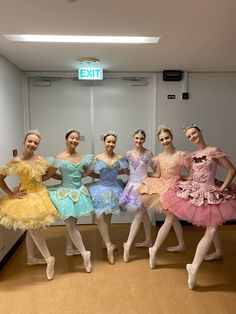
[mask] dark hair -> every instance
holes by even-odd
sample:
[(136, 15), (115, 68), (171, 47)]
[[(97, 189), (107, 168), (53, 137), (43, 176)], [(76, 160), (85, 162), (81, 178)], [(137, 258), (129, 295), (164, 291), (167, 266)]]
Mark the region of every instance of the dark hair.
[(159, 137), (159, 135), (163, 132), (169, 133), (173, 139), (173, 134), (172, 130), (168, 128), (164, 125), (160, 125), (158, 128), (156, 136), (157, 136), (158, 139)]
[(65, 138), (65, 139), (69, 139), (67, 138), (69, 137), (71, 133), (77, 133), (80, 138), (80, 131), (75, 129), (71, 129), (73, 130), (70, 130), (66, 133)]
[(146, 134), (144, 130), (142, 129), (138, 129), (134, 131), (133, 136), (133, 137), (137, 134), (142, 134), (144, 137), (144, 141), (146, 138)]
[(117, 141), (117, 134), (116, 133), (112, 131), (108, 131), (108, 132), (104, 134), (103, 139), (104, 142), (108, 136), (114, 136)]

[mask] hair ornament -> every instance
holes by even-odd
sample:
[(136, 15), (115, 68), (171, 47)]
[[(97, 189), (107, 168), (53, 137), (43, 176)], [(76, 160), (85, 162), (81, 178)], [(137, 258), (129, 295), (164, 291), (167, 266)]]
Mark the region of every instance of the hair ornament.
[(116, 133), (113, 131), (109, 131), (107, 132), (103, 135), (103, 140), (105, 140), (107, 136), (110, 136), (111, 135), (115, 137), (117, 141), (117, 137), (118, 137)]
[(35, 129), (31, 129), (33, 130), (28, 130), (25, 135), (24, 139), (25, 139), (29, 136), (28, 135), (32, 134), (35, 135), (39, 137), (40, 140), (41, 138), (41, 136), (39, 131)]
[(201, 132), (201, 129), (196, 125), (198, 124), (192, 123), (191, 124), (183, 125), (182, 128), (185, 133), (188, 129), (194, 128)]

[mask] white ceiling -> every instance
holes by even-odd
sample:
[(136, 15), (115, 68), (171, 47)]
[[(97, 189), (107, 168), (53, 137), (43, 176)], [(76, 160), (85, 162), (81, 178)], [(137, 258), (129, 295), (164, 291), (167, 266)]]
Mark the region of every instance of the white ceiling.
[[(97, 57), (108, 71), (161, 71), (165, 69), (179, 69), (189, 71), (236, 71), (236, 0), (144, 0), (79, 0), (69, 3), (74, 0), (0, 0), (0, 54), (25, 71), (75, 71), (78, 59), (82, 57)], [(44, 43), (12, 42), (5, 39), (2, 34), (9, 34), (98, 35), (162, 36), (159, 44), (133, 45), (110, 44)]]

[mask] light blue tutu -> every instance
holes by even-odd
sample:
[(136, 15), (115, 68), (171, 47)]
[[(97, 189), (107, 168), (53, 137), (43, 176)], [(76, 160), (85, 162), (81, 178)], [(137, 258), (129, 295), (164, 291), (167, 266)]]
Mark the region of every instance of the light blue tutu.
[(62, 177), (62, 183), (58, 186), (48, 188), (48, 192), (51, 200), (57, 209), (62, 219), (64, 220), (70, 217), (78, 218), (82, 216), (90, 215), (94, 211), (92, 201), (88, 190), (86, 186), (81, 183), (81, 176), (84, 170), (84, 167), (87, 167), (91, 164), (93, 157), (92, 155), (85, 155), (83, 159), (76, 163), (70, 161), (52, 157), (47, 159), (47, 160), (52, 167), (58, 168), (60, 172)]

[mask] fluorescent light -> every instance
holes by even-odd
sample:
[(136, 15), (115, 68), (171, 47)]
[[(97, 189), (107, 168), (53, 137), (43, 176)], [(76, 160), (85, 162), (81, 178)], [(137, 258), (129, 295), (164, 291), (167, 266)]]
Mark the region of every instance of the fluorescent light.
[(121, 43), (132, 44), (137, 43), (141, 44), (154, 43), (158, 43), (160, 37), (151, 37), (129, 36), (80, 36), (68, 35), (70, 36), (64, 35), (22, 35), (24, 34), (16, 35), (7, 34), (3, 36), (8, 40), (15, 41), (19, 41), (42, 42), (59, 42), (82, 43)]

